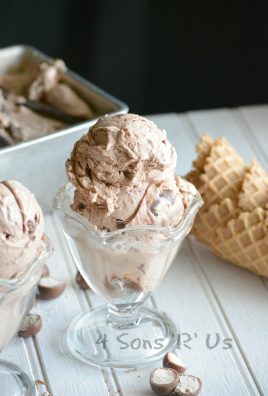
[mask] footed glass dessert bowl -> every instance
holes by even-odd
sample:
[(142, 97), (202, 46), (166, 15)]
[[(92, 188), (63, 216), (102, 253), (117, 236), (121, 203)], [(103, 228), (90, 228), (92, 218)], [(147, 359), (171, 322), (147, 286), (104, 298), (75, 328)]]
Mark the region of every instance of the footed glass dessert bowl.
[(109, 232), (100, 231), (83, 217), (71, 208), (75, 188), (67, 181), (60, 189), (53, 202), (53, 208), (61, 223), (62, 229), (74, 261), (78, 269), (92, 290), (104, 300), (106, 304), (79, 315), (71, 324), (67, 332), (66, 340), (67, 346), (71, 353), (78, 358), (88, 363), (96, 365), (121, 368), (147, 364), (159, 359), (168, 351), (175, 347), (177, 340), (177, 332), (176, 327), (166, 314), (156, 309), (142, 306), (164, 277), (170, 266), (183, 240), (191, 230), (195, 216), (203, 202), (198, 192), (194, 197), (193, 201), (185, 211), (179, 224), (176, 228), (151, 225), (130, 226)]
[[(29, 309), (35, 293), (36, 286), (41, 276), (43, 266), (48, 257), (52, 254), (53, 248), (48, 238), (44, 236), (43, 241), (45, 247), (40, 254), (33, 262), (28, 270), (21, 279), (0, 279), (0, 351), (9, 344), (11, 340), (17, 333), (21, 323), (24, 317), (27, 313)], [(36, 395), (34, 383), (30, 379), (21, 369), (14, 364), (0, 359), (0, 377), (1, 395), (30, 396)]]

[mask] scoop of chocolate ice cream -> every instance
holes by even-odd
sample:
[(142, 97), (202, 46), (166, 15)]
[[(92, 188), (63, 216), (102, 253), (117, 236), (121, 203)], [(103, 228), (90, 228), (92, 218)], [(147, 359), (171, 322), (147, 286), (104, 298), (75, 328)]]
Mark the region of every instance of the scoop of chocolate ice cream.
[(118, 228), (120, 222), (126, 225), (151, 224), (166, 226), (176, 226), (182, 217), (185, 208), (196, 192), (195, 188), (187, 186), (183, 180), (174, 176), (176, 164), (176, 152), (172, 145), (168, 142), (165, 131), (160, 129), (151, 121), (143, 117), (133, 114), (104, 116), (76, 143), (69, 159), (66, 163), (67, 173), (70, 181), (77, 188), (74, 197), (73, 208), (97, 227), (104, 230), (113, 230)]
[(63, 81), (63, 75), (66, 70), (66, 66), (62, 60), (57, 60), (52, 64), (44, 63), (40, 65), (40, 71), (37, 77), (29, 88), (28, 99), (35, 101), (42, 101), (71, 116), (86, 119), (92, 118), (93, 112), (89, 106), (72, 88)]
[(0, 278), (8, 279), (13, 278), (19, 278), (29, 267), (35, 258), (44, 248), (42, 240), (44, 225), (43, 217), (41, 209), (32, 193), (18, 181), (4, 181), (0, 183)]

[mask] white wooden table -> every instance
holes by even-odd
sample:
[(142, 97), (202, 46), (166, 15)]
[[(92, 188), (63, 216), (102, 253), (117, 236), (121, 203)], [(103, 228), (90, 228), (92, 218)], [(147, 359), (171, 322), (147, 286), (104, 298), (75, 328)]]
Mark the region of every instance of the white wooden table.
[[(176, 258), (169, 272), (148, 303), (166, 311), (172, 317), (181, 333), (181, 344), (177, 351), (188, 366), (188, 372), (199, 376), (203, 381), (202, 396), (229, 396), (268, 395), (268, 281), (215, 257), (203, 246), (188, 237)], [(46, 215), (46, 232), (55, 244), (55, 255), (48, 261), (52, 276), (67, 281), (68, 287), (63, 296), (57, 300), (48, 302), (39, 302), (34, 311), (41, 312), (44, 323), (42, 330), (36, 337), (24, 340), (17, 337), (1, 356), (18, 364), (36, 380), (40, 380), (47, 384), (37, 387), (40, 395), (47, 391), (50, 396), (98, 396), (107, 395), (142, 396), (153, 395), (148, 383), (149, 373), (153, 368), (130, 370), (97, 369), (72, 359), (65, 352), (61, 343), (65, 330), (75, 315), (101, 303), (100, 299), (90, 291), (84, 292), (77, 287), (74, 280), (76, 271), (66, 245), (55, 218)], [(177, 149), (178, 157), (177, 173), (183, 175), (190, 169), (195, 153), (194, 148), (201, 134), (206, 131), (215, 137), (221, 135), (225, 135), (248, 162), (255, 156), (268, 171), (268, 106), (256, 106), (244, 108), (191, 112), (185, 114), (165, 114), (150, 117), (161, 127), (167, 129), (168, 137)], [(224, 349), (226, 339), (230, 339), (231, 348)]]

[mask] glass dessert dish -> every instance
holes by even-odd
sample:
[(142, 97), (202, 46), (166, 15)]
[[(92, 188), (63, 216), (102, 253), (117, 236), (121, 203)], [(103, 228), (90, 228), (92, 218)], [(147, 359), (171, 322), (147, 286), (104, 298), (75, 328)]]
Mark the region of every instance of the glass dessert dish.
[(175, 347), (177, 340), (177, 332), (176, 327), (166, 314), (156, 309), (142, 306), (167, 272), (183, 240), (190, 231), (196, 214), (202, 205), (202, 200), (198, 192), (194, 197), (193, 201), (185, 212), (180, 223), (176, 228), (151, 225), (130, 226), (109, 232), (100, 231), (82, 216), (70, 208), (73, 201), (74, 188), (68, 181), (60, 189), (53, 202), (53, 208), (59, 219), (74, 261), (80, 272), (92, 290), (104, 300), (107, 305), (98, 307), (80, 315), (72, 322), (67, 332), (66, 340), (67, 346), (71, 353), (85, 362), (97, 365), (121, 368), (147, 364), (160, 358), (168, 351)]
[[(53, 248), (48, 238), (44, 236), (43, 240), (45, 247), (37, 258), (36, 257), (29, 269), (21, 279), (0, 279), (0, 352), (4, 347), (8, 345), (12, 338), (16, 335), (22, 321), (29, 309), (34, 296), (36, 286), (41, 276), (43, 266), (46, 260), (53, 252)], [(34, 383), (30, 379), (21, 369), (14, 364), (0, 359), (0, 376), (1, 394), (5, 395), (28, 396), (36, 395)]]

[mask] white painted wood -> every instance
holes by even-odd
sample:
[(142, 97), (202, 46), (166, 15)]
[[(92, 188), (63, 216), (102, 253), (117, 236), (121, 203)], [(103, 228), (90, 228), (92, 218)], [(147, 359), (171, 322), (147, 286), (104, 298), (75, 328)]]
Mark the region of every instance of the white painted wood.
[[(265, 135), (268, 131), (267, 128), (267, 124), (263, 124), (263, 128), (262, 130), (256, 127), (256, 130), (250, 127), (250, 120), (249, 116), (251, 113), (248, 114), (247, 107), (244, 112), (243, 109), (235, 108), (237, 109), (231, 109), (232, 117), (236, 123), (243, 132), (244, 137), (250, 145), (252, 154), (261, 164), (263, 166), (268, 170), (267, 165), (267, 148), (268, 146), (265, 140)], [(263, 117), (265, 121), (267, 111), (263, 110)], [(260, 119), (257, 119), (258, 124)], [(252, 122), (254, 119), (252, 117)]]
[(268, 105), (264, 106), (256, 107), (255, 106), (249, 107), (243, 107), (236, 112), (237, 117), (240, 116), (239, 119), (243, 122), (244, 120), (244, 125), (248, 132), (247, 137), (251, 140), (253, 149), (257, 158), (263, 165), (268, 171)]
[(255, 106), (241, 107), (240, 110), (251, 129), (251, 132), (255, 135), (257, 139), (262, 141), (261, 142), (266, 146), (262, 148), (265, 150), (267, 155), (268, 137), (268, 105), (264, 105), (260, 106)]
[[(179, 353), (189, 368), (189, 372), (200, 376), (204, 383), (202, 395), (207, 396), (218, 395), (225, 396), (268, 395), (268, 377), (267, 373), (268, 359), (268, 318), (266, 304), (268, 297), (268, 285), (262, 279), (213, 256), (207, 248), (189, 239), (183, 246), (168, 274), (154, 294), (150, 303), (167, 312), (182, 331), (191, 334), (197, 333), (197, 338), (191, 343), (192, 350), (182, 347)], [(37, 309), (42, 313), (44, 324), (42, 331), (38, 334), (35, 341), (30, 339), (25, 342), (17, 338), (2, 354), (20, 364), (27, 371), (33, 374), (35, 379), (48, 379), (48, 388), (53, 396), (103, 395), (148, 396), (152, 394), (148, 380), (151, 368), (134, 370), (98, 370), (70, 358), (62, 348), (60, 341), (73, 317), (81, 311), (100, 304), (101, 300), (91, 292), (83, 292), (76, 285), (74, 279), (76, 271), (65, 242), (52, 216), (46, 216), (46, 231), (55, 244), (55, 255), (48, 261), (52, 275), (68, 282), (68, 288), (59, 300), (38, 303)], [(192, 112), (186, 115), (168, 114), (157, 116), (150, 116), (159, 126), (166, 129), (169, 138), (176, 148), (178, 155), (177, 173), (184, 174), (190, 169), (191, 162), (195, 155), (194, 145), (202, 132), (207, 131), (213, 136), (225, 135), (239, 151), (248, 162), (256, 154), (263, 164), (267, 164), (268, 146), (267, 142), (268, 106), (263, 106), (233, 110), (223, 109), (210, 111)], [(224, 350), (219, 347), (211, 351), (205, 346), (206, 335), (219, 333), (221, 338), (233, 338), (231, 350)]]
[[(232, 115), (231, 111), (227, 109), (220, 109), (218, 110), (211, 110), (203, 111), (189, 112), (187, 117), (197, 135), (201, 135), (206, 132), (210, 134), (213, 137), (224, 136), (231, 142), (234, 147), (243, 157), (246, 162), (250, 162), (252, 158), (252, 150), (250, 142), (247, 140), (246, 135), (235, 120)], [(193, 142), (198, 141), (197, 137)]]
[[(25, 342), (22, 338), (16, 337), (11, 342), (5, 349), (1, 352), (0, 357), (1, 360), (6, 360), (10, 362), (14, 363), (17, 365), (27, 373), (30, 377), (30, 378), (34, 379), (37, 377), (34, 377), (34, 373), (27, 351), (27, 347)], [(0, 385), (0, 396), (1, 394), (1, 383)], [(2, 395), (5, 396), (9, 396), (7, 395)]]

